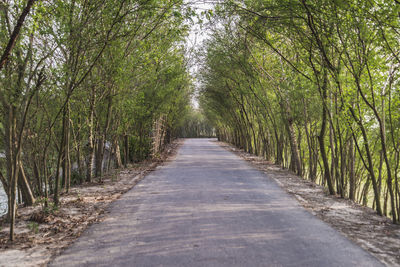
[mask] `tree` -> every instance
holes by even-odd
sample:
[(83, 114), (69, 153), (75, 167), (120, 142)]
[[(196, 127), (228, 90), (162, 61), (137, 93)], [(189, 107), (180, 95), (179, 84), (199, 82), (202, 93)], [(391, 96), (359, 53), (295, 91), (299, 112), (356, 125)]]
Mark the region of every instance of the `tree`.
[[(274, 157), (276, 163), (289, 168), (300, 175), (308, 174), (308, 178), (327, 186), (330, 193), (357, 200), (375, 208), (380, 215), (388, 214), (396, 224), (399, 214), (398, 155), (398, 143), (395, 112), (397, 95), (393, 86), (398, 78), (398, 58), (396, 49), (398, 42), (398, 19), (399, 5), (392, 1), (335, 1), (331, 0), (317, 1), (296, 0), (284, 1), (269, 0), (265, 1), (228, 1), (216, 7), (219, 24), (211, 28), (213, 34), (204, 51), (201, 94), (202, 109), (217, 129), (219, 137), (255, 154), (275, 148), (276, 153), (260, 153), (268, 158)], [(372, 184), (374, 199), (368, 202), (369, 184)]]

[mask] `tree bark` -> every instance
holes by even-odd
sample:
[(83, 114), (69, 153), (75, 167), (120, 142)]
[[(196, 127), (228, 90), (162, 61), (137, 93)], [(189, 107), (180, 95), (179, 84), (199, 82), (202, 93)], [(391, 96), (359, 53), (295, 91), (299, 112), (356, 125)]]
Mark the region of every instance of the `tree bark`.
[(349, 184), (350, 182), (349, 191), (349, 198), (354, 201), (355, 199), (356, 182), (355, 179), (355, 159), (354, 142), (352, 138), (349, 141)]
[(23, 198), (24, 203), (26, 206), (30, 206), (34, 204), (35, 202), (35, 198), (31, 189), (30, 183), (29, 182), (26, 176), (21, 162), (19, 162), (18, 165), (19, 171), (18, 186), (21, 190), (22, 200)]
[(88, 118), (89, 128), (89, 132), (87, 148), (86, 165), (86, 182), (92, 182), (93, 174), (93, 169), (94, 149), (94, 118), (95, 98), (95, 89), (93, 85), (91, 92), (90, 101), (89, 120)]
[(320, 149), (321, 156), (323, 161), (325, 182), (326, 181), (327, 182), (329, 191), (330, 194), (334, 196), (335, 192), (333, 184), (330, 173), (330, 169), (326, 152), (325, 147), (325, 141), (324, 141), (326, 129), (327, 117), (327, 106), (326, 108), (327, 102), (326, 104), (327, 96), (327, 81), (326, 72), (324, 75), (324, 80), (323, 84), (320, 89), (321, 89), (323, 104), (322, 102), (323, 107), (321, 121), (321, 127), (320, 132), (318, 138)]
[(126, 135), (124, 135), (124, 166), (126, 169), (129, 161), (129, 137), (126, 133)]

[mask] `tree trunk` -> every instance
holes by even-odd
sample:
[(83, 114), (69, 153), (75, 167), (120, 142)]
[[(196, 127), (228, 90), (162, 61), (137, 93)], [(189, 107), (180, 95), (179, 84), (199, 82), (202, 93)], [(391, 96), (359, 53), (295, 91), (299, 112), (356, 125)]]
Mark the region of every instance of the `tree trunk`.
[(326, 152), (325, 147), (325, 143), (324, 139), (326, 130), (327, 116), (327, 109), (326, 105), (327, 93), (327, 78), (325, 73), (324, 82), (324, 83), (321, 88), (323, 101), (323, 106), (321, 122), (321, 127), (320, 132), (318, 138), (320, 149), (321, 156), (323, 161), (324, 171), (324, 178), (328, 185), (329, 193), (334, 196), (335, 192), (333, 184), (330, 173), (330, 169)]
[[(352, 107), (349, 108), (349, 109), (353, 117), (357, 123), (361, 131), (364, 141), (364, 145), (366, 153), (368, 165), (364, 163), (370, 175), (373, 187), (375, 199), (376, 199), (376, 209), (378, 214), (382, 216), (382, 211), (380, 201), (380, 193), (375, 174), (374, 169), (371, 152), (370, 149), (366, 131), (362, 122), (361, 119), (358, 119)], [(353, 138), (360, 156), (362, 157), (362, 153), (356, 142), (357, 142), (355, 135), (353, 133)]]
[[(61, 142), (59, 148), (60, 149), (58, 155), (56, 171), (55, 178), (54, 203), (56, 207), (59, 205), (60, 177), (60, 170), (61, 164), (64, 159), (63, 160), (64, 155), (64, 151), (65, 145), (64, 147), (65, 138), (66, 118), (66, 111), (64, 108), (63, 116), (62, 131)], [(64, 169), (63, 171), (63, 175), (65, 173)]]
[(43, 182), (41, 177), (39, 168), (38, 164), (37, 159), (35, 156), (33, 159), (33, 170), (37, 185), (37, 189), (38, 193), (39, 196), (43, 196)]
[(114, 141), (115, 160), (116, 168), (118, 168), (118, 169), (122, 167), (122, 162), (121, 157), (120, 146), (119, 148), (118, 138), (115, 138)]
[(365, 184), (364, 185), (362, 197), (362, 203), (365, 207), (366, 206), (368, 205), (368, 195), (370, 183), (370, 179), (368, 177), (367, 180)]
[(92, 182), (93, 174), (93, 170), (94, 150), (94, 135), (93, 131), (94, 127), (94, 118), (95, 98), (95, 90), (93, 86), (92, 88), (89, 115), (89, 132), (87, 148), (88, 154), (87, 152), (86, 163), (86, 168), (87, 166), (86, 175), (86, 182)]
[(35, 200), (35, 198), (31, 189), (31, 187), (29, 182), (26, 176), (21, 162), (18, 163), (19, 171), (18, 185), (21, 190), (22, 196), (25, 206), (30, 206), (34, 204)]
[(7, 167), (8, 186), (8, 217), (10, 224), (9, 240), (14, 241), (14, 233), (15, 221), (17, 209), (16, 197), (19, 172), (19, 168), (18, 163), (20, 159), (20, 144), (17, 144), (17, 132), (16, 128), (17, 126), (15, 113), (16, 109), (13, 105), (4, 106), (5, 112), (4, 128), (5, 136), (6, 163)]
[(279, 135), (276, 129), (274, 129), (275, 133), (276, 143), (276, 153), (275, 164), (278, 165), (282, 165), (283, 161), (283, 135), (281, 132)]
[(354, 201), (355, 199), (356, 182), (355, 179), (355, 157), (354, 142), (352, 138), (349, 141), (349, 184), (350, 182), (349, 191), (349, 198)]
[(126, 133), (126, 135), (124, 135), (124, 166), (126, 169), (129, 161), (129, 137)]
[(66, 114), (67, 115), (66, 120), (65, 139), (65, 160), (64, 158), (65, 164), (65, 188), (67, 193), (69, 192), (71, 181), (71, 169), (70, 150), (70, 109), (69, 104), (68, 102), (66, 109), (67, 109)]
[(102, 178), (103, 172), (103, 167), (104, 149), (104, 140), (101, 136), (97, 141), (95, 161), (95, 169), (96, 177), (99, 177), (101, 181)]
[(293, 161), (294, 169), (297, 174), (297, 175), (302, 176), (302, 168), (299, 153), (298, 146), (296, 138), (296, 134), (293, 126), (293, 122), (291, 118), (289, 118), (287, 122), (287, 126), (288, 130), (290, 144), (292, 157)]
[(48, 196), (49, 198), (48, 191), (48, 183), (49, 185), (48, 179), (47, 162), (47, 146), (43, 154), (43, 168), (44, 186), (44, 190), (45, 203), (44, 205), (46, 209), (48, 206)]

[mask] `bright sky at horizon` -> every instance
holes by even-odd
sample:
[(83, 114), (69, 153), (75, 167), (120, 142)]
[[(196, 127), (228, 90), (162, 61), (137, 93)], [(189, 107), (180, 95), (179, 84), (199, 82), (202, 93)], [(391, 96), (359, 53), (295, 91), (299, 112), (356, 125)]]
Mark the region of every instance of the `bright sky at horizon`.
[[(196, 63), (194, 58), (197, 50), (201, 47), (202, 43), (208, 38), (209, 32), (206, 28), (202, 28), (199, 23), (198, 19), (195, 17), (193, 17), (194, 23), (191, 28), (188, 36), (186, 40), (187, 49), (188, 49), (187, 57), (189, 57), (189, 70), (194, 79), (196, 79), (196, 75), (199, 66)], [(204, 0), (190, 0), (186, 1), (195, 11), (199, 17), (203, 11), (207, 11), (213, 9), (213, 2), (208, 1)], [(196, 98), (197, 94), (196, 92), (192, 100), (192, 105), (196, 110), (199, 106), (198, 100)], [(197, 83), (195, 80), (195, 86)]]

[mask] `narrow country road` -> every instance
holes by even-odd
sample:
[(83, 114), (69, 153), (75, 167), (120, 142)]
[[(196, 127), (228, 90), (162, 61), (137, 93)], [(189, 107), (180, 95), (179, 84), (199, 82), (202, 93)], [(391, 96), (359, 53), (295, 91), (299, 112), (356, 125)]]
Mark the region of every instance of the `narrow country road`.
[(72, 245), (52, 262), (52, 266), (252, 266), (382, 266), (377, 260), (302, 208), (297, 201), (286, 193), (267, 175), (253, 168), (240, 158), (218, 146), (212, 139), (188, 139), (180, 149), (175, 160), (151, 173), (138, 185), (112, 204), (104, 222), (92, 226)]

